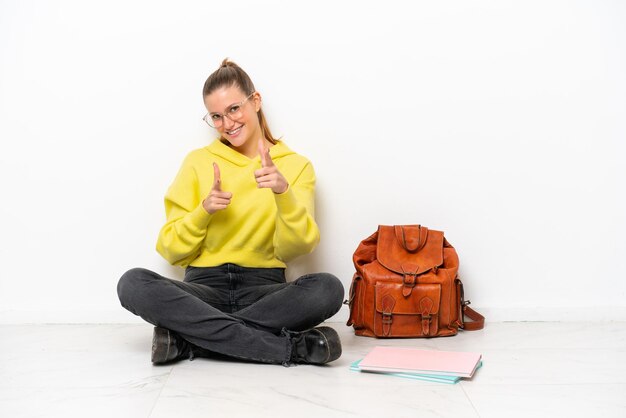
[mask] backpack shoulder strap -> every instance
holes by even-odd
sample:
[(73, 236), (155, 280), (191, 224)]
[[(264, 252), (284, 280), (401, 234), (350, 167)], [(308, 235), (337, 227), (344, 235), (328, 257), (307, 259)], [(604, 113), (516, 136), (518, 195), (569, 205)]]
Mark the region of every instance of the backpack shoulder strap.
[[(462, 308), (463, 319), (462, 322), (463, 324), (462, 329), (467, 331), (471, 331), (483, 329), (485, 320), (484, 316), (479, 313), (468, 306), (469, 302), (470, 301), (466, 301)], [(465, 315), (473, 321), (470, 322), (465, 322)]]
[[(470, 301), (464, 299), (464, 289), (463, 284), (459, 278), (456, 278), (457, 284), (457, 297), (459, 298), (458, 302), (460, 306), (460, 328), (467, 331), (473, 331), (483, 329), (485, 320), (484, 316), (473, 309), (469, 307)], [(466, 322), (465, 319), (466, 315), (472, 322)]]

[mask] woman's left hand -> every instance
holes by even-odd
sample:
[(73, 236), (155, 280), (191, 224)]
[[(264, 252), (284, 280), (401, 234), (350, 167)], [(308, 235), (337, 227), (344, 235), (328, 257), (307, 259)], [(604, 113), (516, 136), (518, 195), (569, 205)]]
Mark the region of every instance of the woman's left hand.
[(254, 172), (256, 182), (259, 188), (270, 188), (275, 194), (281, 194), (287, 191), (289, 185), (272, 160), (268, 149), (265, 148), (263, 139), (259, 139), (258, 145), (259, 149), (259, 153), (261, 160), (262, 168)]

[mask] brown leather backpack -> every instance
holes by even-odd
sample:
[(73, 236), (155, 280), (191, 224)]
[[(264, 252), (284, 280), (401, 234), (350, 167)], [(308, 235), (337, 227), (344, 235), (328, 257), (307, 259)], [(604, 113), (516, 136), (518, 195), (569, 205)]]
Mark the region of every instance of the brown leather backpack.
[[(470, 302), (464, 300), (463, 286), (457, 275), (459, 260), (456, 251), (444, 237), (444, 232), (431, 230), (421, 225), (387, 226), (380, 225), (377, 232), (361, 242), (353, 257), (356, 272), (353, 278), (349, 297), (350, 317), (346, 325), (354, 327), (356, 335), (375, 337), (431, 337), (456, 335), (459, 329), (472, 330), (483, 329), (484, 317), (468, 306)], [(464, 322), (465, 314), (474, 322)]]

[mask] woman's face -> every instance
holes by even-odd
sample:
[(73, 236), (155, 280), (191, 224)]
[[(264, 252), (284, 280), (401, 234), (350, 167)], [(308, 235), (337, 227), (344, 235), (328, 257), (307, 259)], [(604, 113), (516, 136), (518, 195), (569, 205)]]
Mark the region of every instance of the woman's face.
[[(256, 92), (248, 96), (237, 86), (219, 88), (204, 98), (205, 105), (209, 113), (209, 117), (215, 125), (215, 129), (236, 149), (256, 146), (258, 140), (261, 136), (261, 130), (257, 114), (260, 109), (260, 95)], [(219, 115), (222, 115), (220, 122)]]

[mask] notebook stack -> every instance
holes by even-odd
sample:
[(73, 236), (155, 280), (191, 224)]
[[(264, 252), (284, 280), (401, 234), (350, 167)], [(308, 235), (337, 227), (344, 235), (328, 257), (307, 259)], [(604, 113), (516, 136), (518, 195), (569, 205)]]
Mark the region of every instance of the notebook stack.
[(403, 347), (387, 347), (377, 346), (362, 359), (352, 363), (350, 369), (356, 371), (386, 374), (401, 377), (427, 381), (454, 384), (464, 378), (471, 378), (477, 369), (482, 366), (482, 355), (478, 353), (426, 350)]

